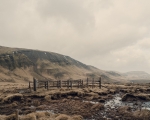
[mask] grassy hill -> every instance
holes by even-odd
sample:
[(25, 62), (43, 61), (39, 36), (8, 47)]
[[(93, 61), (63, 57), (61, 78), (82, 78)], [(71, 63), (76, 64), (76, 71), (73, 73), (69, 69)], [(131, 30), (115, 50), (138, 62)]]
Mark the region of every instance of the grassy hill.
[(34, 77), (38, 79), (51, 79), (55, 80), (60, 79), (64, 80), (69, 79), (86, 79), (87, 77), (92, 78), (97, 78), (97, 79), (101, 76), (103, 77), (103, 81), (107, 82), (111, 81), (115, 81), (107, 76), (105, 72), (105, 71), (94, 68), (96, 67), (86, 65), (68, 56), (63, 55), (56, 53), (44, 51), (26, 49), (14, 48), (12, 48), (0, 46), (0, 81), (13, 82), (21, 82), (32, 81), (33, 76)]
[(87, 65), (68, 56), (56, 53), (44, 51), (28, 49), (16, 48), (12, 48), (0, 46), (0, 82), (23, 82), (32, 81), (33, 77), (34, 77), (41, 80), (47, 79), (51, 80), (55, 80), (62, 79), (60, 80), (72, 79), (81, 79), (86, 80), (87, 77), (92, 79), (93, 78), (97, 79), (102, 76), (102, 81), (105, 82), (125, 82), (136, 79), (141, 78), (148, 80), (150, 78), (150, 74), (148, 77), (148, 74), (144, 73), (139, 74), (139, 73), (135, 75), (135, 72), (123, 73), (121, 73), (113, 71), (105, 71), (89, 65)]

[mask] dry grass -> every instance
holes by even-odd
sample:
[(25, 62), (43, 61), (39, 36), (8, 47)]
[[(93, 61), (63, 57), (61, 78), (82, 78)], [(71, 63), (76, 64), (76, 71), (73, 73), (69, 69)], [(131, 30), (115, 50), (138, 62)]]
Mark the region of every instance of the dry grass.
[(15, 120), (16, 119), (16, 115), (14, 114), (8, 116), (4, 119), (7, 120)]
[(133, 113), (133, 116), (136, 118), (134, 119), (145, 120), (149, 120), (150, 118), (150, 111), (148, 110), (140, 110), (142, 111), (137, 111)]
[(36, 107), (40, 105), (40, 101), (38, 100), (33, 100), (33, 102), (32, 102), (35, 107), (36, 105)]
[(137, 97), (142, 100), (150, 100), (150, 94), (140, 93), (135, 95), (137, 96), (135, 97)]
[(66, 115), (62, 114), (60, 114), (57, 118), (56, 116), (56, 120), (69, 120), (70, 117)]
[(37, 120), (36, 117), (37, 116), (33, 113), (23, 116), (20, 117), (20, 120)]
[(58, 115), (55, 119), (56, 120), (83, 120), (83, 117), (79, 115), (70, 116), (63, 114)]
[(79, 115), (74, 115), (74, 117), (73, 115), (71, 119), (74, 120), (83, 120), (83, 117)]
[(99, 110), (103, 110), (104, 109), (104, 105), (100, 103), (96, 103), (98, 104), (95, 104), (90, 108), (97, 111)]
[[(53, 114), (46, 112), (35, 112), (37, 113), (32, 113), (25, 115), (19, 116), (19, 120), (83, 120), (83, 117), (79, 115), (70, 116), (63, 114)], [(16, 118), (15, 114), (13, 114), (8, 116), (2, 115), (0, 115), (0, 120), (15, 120)]]
[(51, 96), (49, 95), (47, 95), (43, 98), (47, 101), (50, 102), (51, 100)]
[[(64, 101), (69, 100), (68, 104), (73, 104), (75, 108), (77, 106), (79, 109), (76, 110), (80, 112), (80, 109), (85, 109), (84, 113), (87, 115), (87, 108), (81, 107), (85, 105), (83, 104), (82, 103), (79, 107), (76, 104), (76, 102), (69, 102), (72, 100), (76, 101), (79, 98), (86, 100), (104, 100), (104, 101), (110, 96), (115, 93), (117, 89), (123, 90), (124, 94), (128, 93), (132, 94), (138, 98), (142, 99), (143, 100), (149, 100), (150, 96), (150, 94), (146, 93), (142, 93), (144, 90), (144, 92), (149, 90), (147, 86), (142, 86), (136, 85), (132, 86), (126, 85), (121, 85), (107, 84), (103, 85), (102, 89), (96, 88), (86, 88), (80, 89), (76, 88), (70, 89), (65, 89), (67, 88), (49, 90), (41, 89), (37, 89), (37, 91), (36, 92), (26, 93), (21, 94), (11, 91), (11, 89), (13, 90), (19, 87), (20, 87), (19, 84), (9, 83), (1, 85), (0, 86), (0, 102), (11, 103), (13, 104), (8, 104), (12, 106), (12, 107), (16, 107), (18, 102), (14, 102), (22, 99), (22, 97), (28, 101), (31, 101), (32, 98), (40, 98), (46, 101), (47, 103), (52, 102), (60, 98), (63, 98), (62, 103), (68, 103)], [(78, 116), (81, 112), (75, 113), (73, 114), (79, 114), (75, 116), (73, 116), (63, 115), (68, 113), (67, 112), (62, 114), (54, 115), (47, 112), (39, 112), (37, 113), (33, 113), (25, 115), (20, 116), (20, 120), (83, 120), (82, 116)], [(119, 109), (120, 114), (123, 114), (128, 117), (136, 118), (142, 118), (146, 120), (149, 116), (149, 112), (145, 110), (144, 112), (143, 109), (140, 113), (139, 111), (134, 112), (130, 112), (130, 110), (125, 107)], [(98, 111), (103, 110), (104, 107), (103, 104), (94, 104), (96, 105), (91, 105), (90, 110), (93, 111)], [(1, 115), (0, 120), (13, 120), (14, 116), (14, 115), (7, 116)], [(42, 106), (41, 101), (40, 102), (36, 99), (32, 101), (34, 106), (38, 106), (38, 107)], [(1, 87), (5, 88), (6, 87), (7, 88), (3, 91)], [(21, 87), (26, 87), (22, 84), (21, 83)], [(54, 100), (51, 98), (55, 98)], [(63, 108), (64, 110), (64, 107), (60, 107)]]
[(4, 115), (0, 115), (0, 120), (7, 120), (5, 118), (7, 117)]

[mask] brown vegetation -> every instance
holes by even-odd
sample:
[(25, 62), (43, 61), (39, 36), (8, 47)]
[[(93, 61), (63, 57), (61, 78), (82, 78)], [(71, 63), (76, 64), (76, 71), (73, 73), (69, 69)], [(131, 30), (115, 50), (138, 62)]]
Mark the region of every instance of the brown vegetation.
[[(109, 118), (120, 119), (127, 119), (131, 118), (139, 120), (143, 119), (148, 120), (150, 113), (148, 110), (143, 110), (137, 109), (133, 110), (133, 109), (127, 106), (123, 106), (118, 108), (111, 109), (108, 107), (107, 112), (105, 106), (104, 108), (105, 101), (106, 101), (113, 98), (114, 93), (120, 93), (122, 96), (122, 100), (125, 101), (149, 101), (150, 93), (149, 89), (149, 85), (142, 85), (144, 86), (138, 85), (126, 85), (108, 84), (104, 84), (102, 85), (102, 89), (96, 88), (85, 88), (75, 89), (77, 88), (71, 89), (62, 88), (60, 89), (53, 89), (47, 90), (43, 89), (39, 89), (35, 92), (31, 91), (31, 93), (16, 93), (19, 92), (14, 84), (9, 84), (9, 88), (8, 85), (4, 86), (7, 88), (3, 91), (1, 87), (0, 90), (0, 110), (1, 108), (0, 115), (1, 113), (0, 119), (6, 120), (8, 119), (12, 120), (15, 116), (14, 114), (16, 109), (19, 109), (20, 120), (55, 120), (53, 119), (62, 120), (81, 120), (84, 118), (93, 119), (92, 117), (93, 115), (95, 120), (104, 119), (104, 112), (108, 113), (107, 117)], [(37, 112), (40, 111), (47, 111), (47, 110), (50, 112)], [(52, 114), (50, 111), (52, 111), (56, 114)], [(24, 87), (23, 85), (20, 86)]]

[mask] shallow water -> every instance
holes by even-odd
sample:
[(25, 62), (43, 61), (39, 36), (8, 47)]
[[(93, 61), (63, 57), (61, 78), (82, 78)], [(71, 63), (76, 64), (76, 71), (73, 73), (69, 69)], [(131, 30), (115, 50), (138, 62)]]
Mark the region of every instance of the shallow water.
[(150, 101), (145, 101), (147, 102), (143, 101), (133, 101), (125, 102), (121, 100), (121, 95), (120, 94), (116, 94), (115, 96), (114, 94), (114, 98), (105, 102), (104, 106), (105, 106), (106, 109), (108, 107), (112, 109), (115, 108), (117, 108), (121, 106), (128, 106), (132, 108), (132, 110), (141, 109), (145, 109), (150, 110)]

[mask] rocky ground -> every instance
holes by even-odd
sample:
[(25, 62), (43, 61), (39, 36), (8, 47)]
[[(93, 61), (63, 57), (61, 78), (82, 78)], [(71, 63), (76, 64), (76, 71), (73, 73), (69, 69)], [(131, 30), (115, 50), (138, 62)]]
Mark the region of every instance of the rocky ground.
[(60, 89), (48, 89), (50, 90), (43, 89), (39, 89), (35, 92), (25, 88), (29, 86), (22, 84), (12, 84), (8, 83), (6, 84), (1, 84), (0, 89), (0, 118), (8, 120), (13, 120), (14, 114), (16, 110), (19, 110), (20, 119), (25, 120), (54, 120), (54, 119), (59, 120), (80, 120), (84, 119), (89, 120), (107, 120), (105, 119), (114, 120), (128, 120), (132, 119), (139, 120), (150, 120), (150, 111), (147, 109), (150, 109), (150, 84), (126, 84), (122, 85), (116, 84), (103, 84), (101, 90), (97, 87), (92, 89), (92, 88), (79, 88), (68, 89), (64, 88)]

